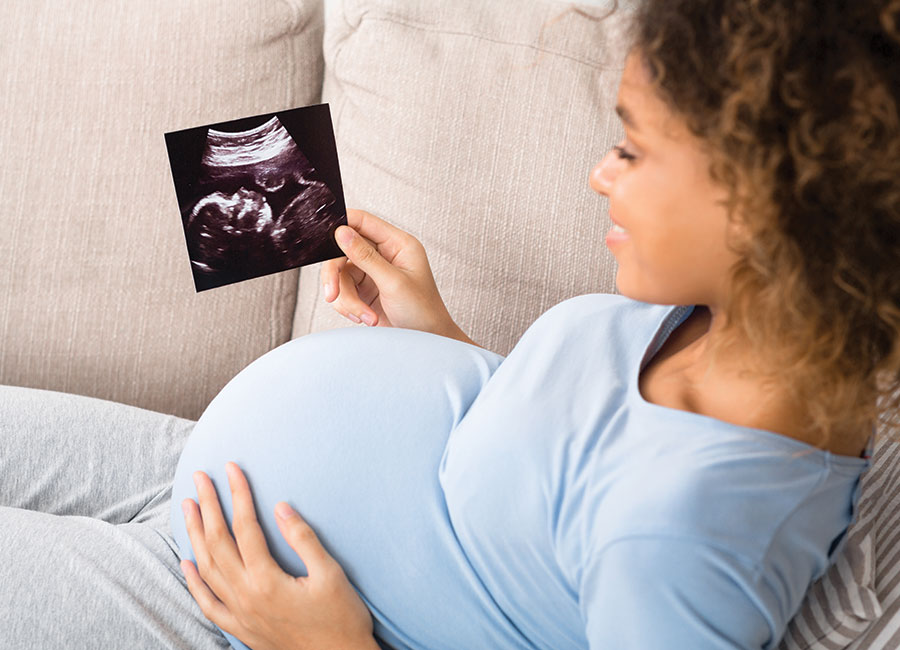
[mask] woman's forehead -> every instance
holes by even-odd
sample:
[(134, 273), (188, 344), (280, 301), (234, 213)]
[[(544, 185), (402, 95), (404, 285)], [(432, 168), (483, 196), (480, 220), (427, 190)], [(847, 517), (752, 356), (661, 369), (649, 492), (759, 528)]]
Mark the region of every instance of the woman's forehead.
[(684, 121), (660, 98), (651, 82), (643, 59), (633, 51), (627, 57), (618, 90), (616, 112), (630, 132), (643, 135), (662, 135), (672, 139), (677, 139), (688, 133)]
[(634, 130), (639, 130), (642, 114), (648, 109), (645, 105), (650, 95), (650, 86), (641, 62), (637, 54), (631, 53), (626, 59), (625, 65), (618, 89), (616, 111), (625, 125)]

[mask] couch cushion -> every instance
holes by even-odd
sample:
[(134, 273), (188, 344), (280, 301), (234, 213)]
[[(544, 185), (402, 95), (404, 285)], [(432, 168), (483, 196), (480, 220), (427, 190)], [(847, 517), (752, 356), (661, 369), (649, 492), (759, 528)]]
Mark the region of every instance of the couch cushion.
[[(614, 291), (614, 262), (603, 242), (608, 223), (605, 201), (588, 187), (588, 173), (621, 134), (613, 109), (624, 52), (612, 36), (618, 21), (595, 22), (553, 0), (531, 2), (467, 0), (343, 0), (330, 7), (326, 19), (324, 100), (331, 104), (347, 206), (367, 210), (414, 234), (424, 243), (440, 290), (456, 322), (478, 343), (504, 355), (539, 314), (558, 302), (580, 293)], [(293, 336), (347, 324), (322, 297), (317, 266), (303, 267)], [(585, 10), (601, 16), (604, 10), (585, 6)]]
[(102, 0), (86, 3), (73, 0), (13, 0), (4, 4), (0, 32), (0, 113), (0, 227), (0, 382), (85, 394), (195, 418), (224, 383), (249, 362), (289, 337), (296, 294), (297, 270), (199, 294), (195, 293), (163, 136), (164, 132), (317, 102), (321, 93), (322, 0)]

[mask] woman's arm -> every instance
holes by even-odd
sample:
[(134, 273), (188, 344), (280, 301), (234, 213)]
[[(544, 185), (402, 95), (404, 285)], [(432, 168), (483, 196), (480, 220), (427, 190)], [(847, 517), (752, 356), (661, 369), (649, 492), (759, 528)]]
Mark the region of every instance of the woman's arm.
[(362, 321), (371, 326), (377, 325), (421, 330), (476, 345), (452, 319), (439, 293), (423, 246), (416, 238), (381, 219), (361, 210), (347, 210), (348, 226), (340, 226), (335, 233), (335, 240), (347, 257), (326, 261), (320, 269), (325, 298), (343, 316), (358, 323)]
[(757, 650), (774, 647), (786, 624), (784, 616), (795, 609), (780, 599), (753, 565), (725, 550), (676, 536), (634, 535), (606, 545), (603, 550), (591, 555), (582, 574), (579, 595), (590, 649), (625, 648), (689, 648), (693, 650)]
[(294, 577), (284, 572), (271, 556), (256, 516), (248, 483), (236, 463), (227, 463), (227, 470), (233, 505), (232, 537), (224, 518), (213, 484), (204, 472), (194, 474), (199, 506), (190, 498), (183, 501), (186, 526), (197, 563), (184, 560), (181, 564), (189, 590), (209, 620), (256, 650), (380, 650), (373, 634), (373, 625), (370, 613), (337, 562), (323, 547), (312, 529), (287, 503), (281, 502), (275, 508), (276, 520), (282, 534), (307, 567), (308, 576)]

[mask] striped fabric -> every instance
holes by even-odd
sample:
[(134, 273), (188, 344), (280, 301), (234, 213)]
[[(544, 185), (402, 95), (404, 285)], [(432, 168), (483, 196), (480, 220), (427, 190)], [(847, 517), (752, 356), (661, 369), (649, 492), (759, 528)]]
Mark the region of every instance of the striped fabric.
[(806, 650), (810, 648), (834, 650), (842, 649), (861, 635), (882, 612), (874, 588), (874, 556), (871, 534), (849, 538), (843, 552), (838, 556), (832, 569), (811, 588), (799, 612), (789, 626), (781, 647), (785, 650)]
[(844, 548), (835, 563), (811, 589), (800, 610), (789, 626), (778, 650), (836, 650), (846, 648), (853, 650), (883, 650), (900, 648), (900, 521), (900, 442), (881, 438), (876, 442), (872, 467), (863, 479), (858, 519), (850, 531)]
[(860, 518), (856, 529), (872, 531), (876, 572), (875, 589), (884, 612), (857, 641), (847, 646), (853, 650), (883, 650), (900, 648), (900, 543), (900, 461), (900, 441), (883, 440), (876, 449), (872, 470), (868, 473), (860, 506)]

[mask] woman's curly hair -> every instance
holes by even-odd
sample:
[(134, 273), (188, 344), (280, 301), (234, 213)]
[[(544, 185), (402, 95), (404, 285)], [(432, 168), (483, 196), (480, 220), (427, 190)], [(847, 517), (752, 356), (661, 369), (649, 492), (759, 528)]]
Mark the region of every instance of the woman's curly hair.
[(823, 446), (835, 436), (856, 439), (880, 423), (884, 431), (897, 431), (900, 409), (900, 88), (900, 0), (644, 0), (633, 15), (632, 42), (660, 96), (710, 150), (712, 177), (730, 190), (729, 211), (747, 235), (732, 243), (740, 257), (733, 271), (733, 293), (724, 310), (733, 336), (752, 341), (767, 364), (777, 361), (776, 385), (811, 411), (810, 432), (824, 432)]

